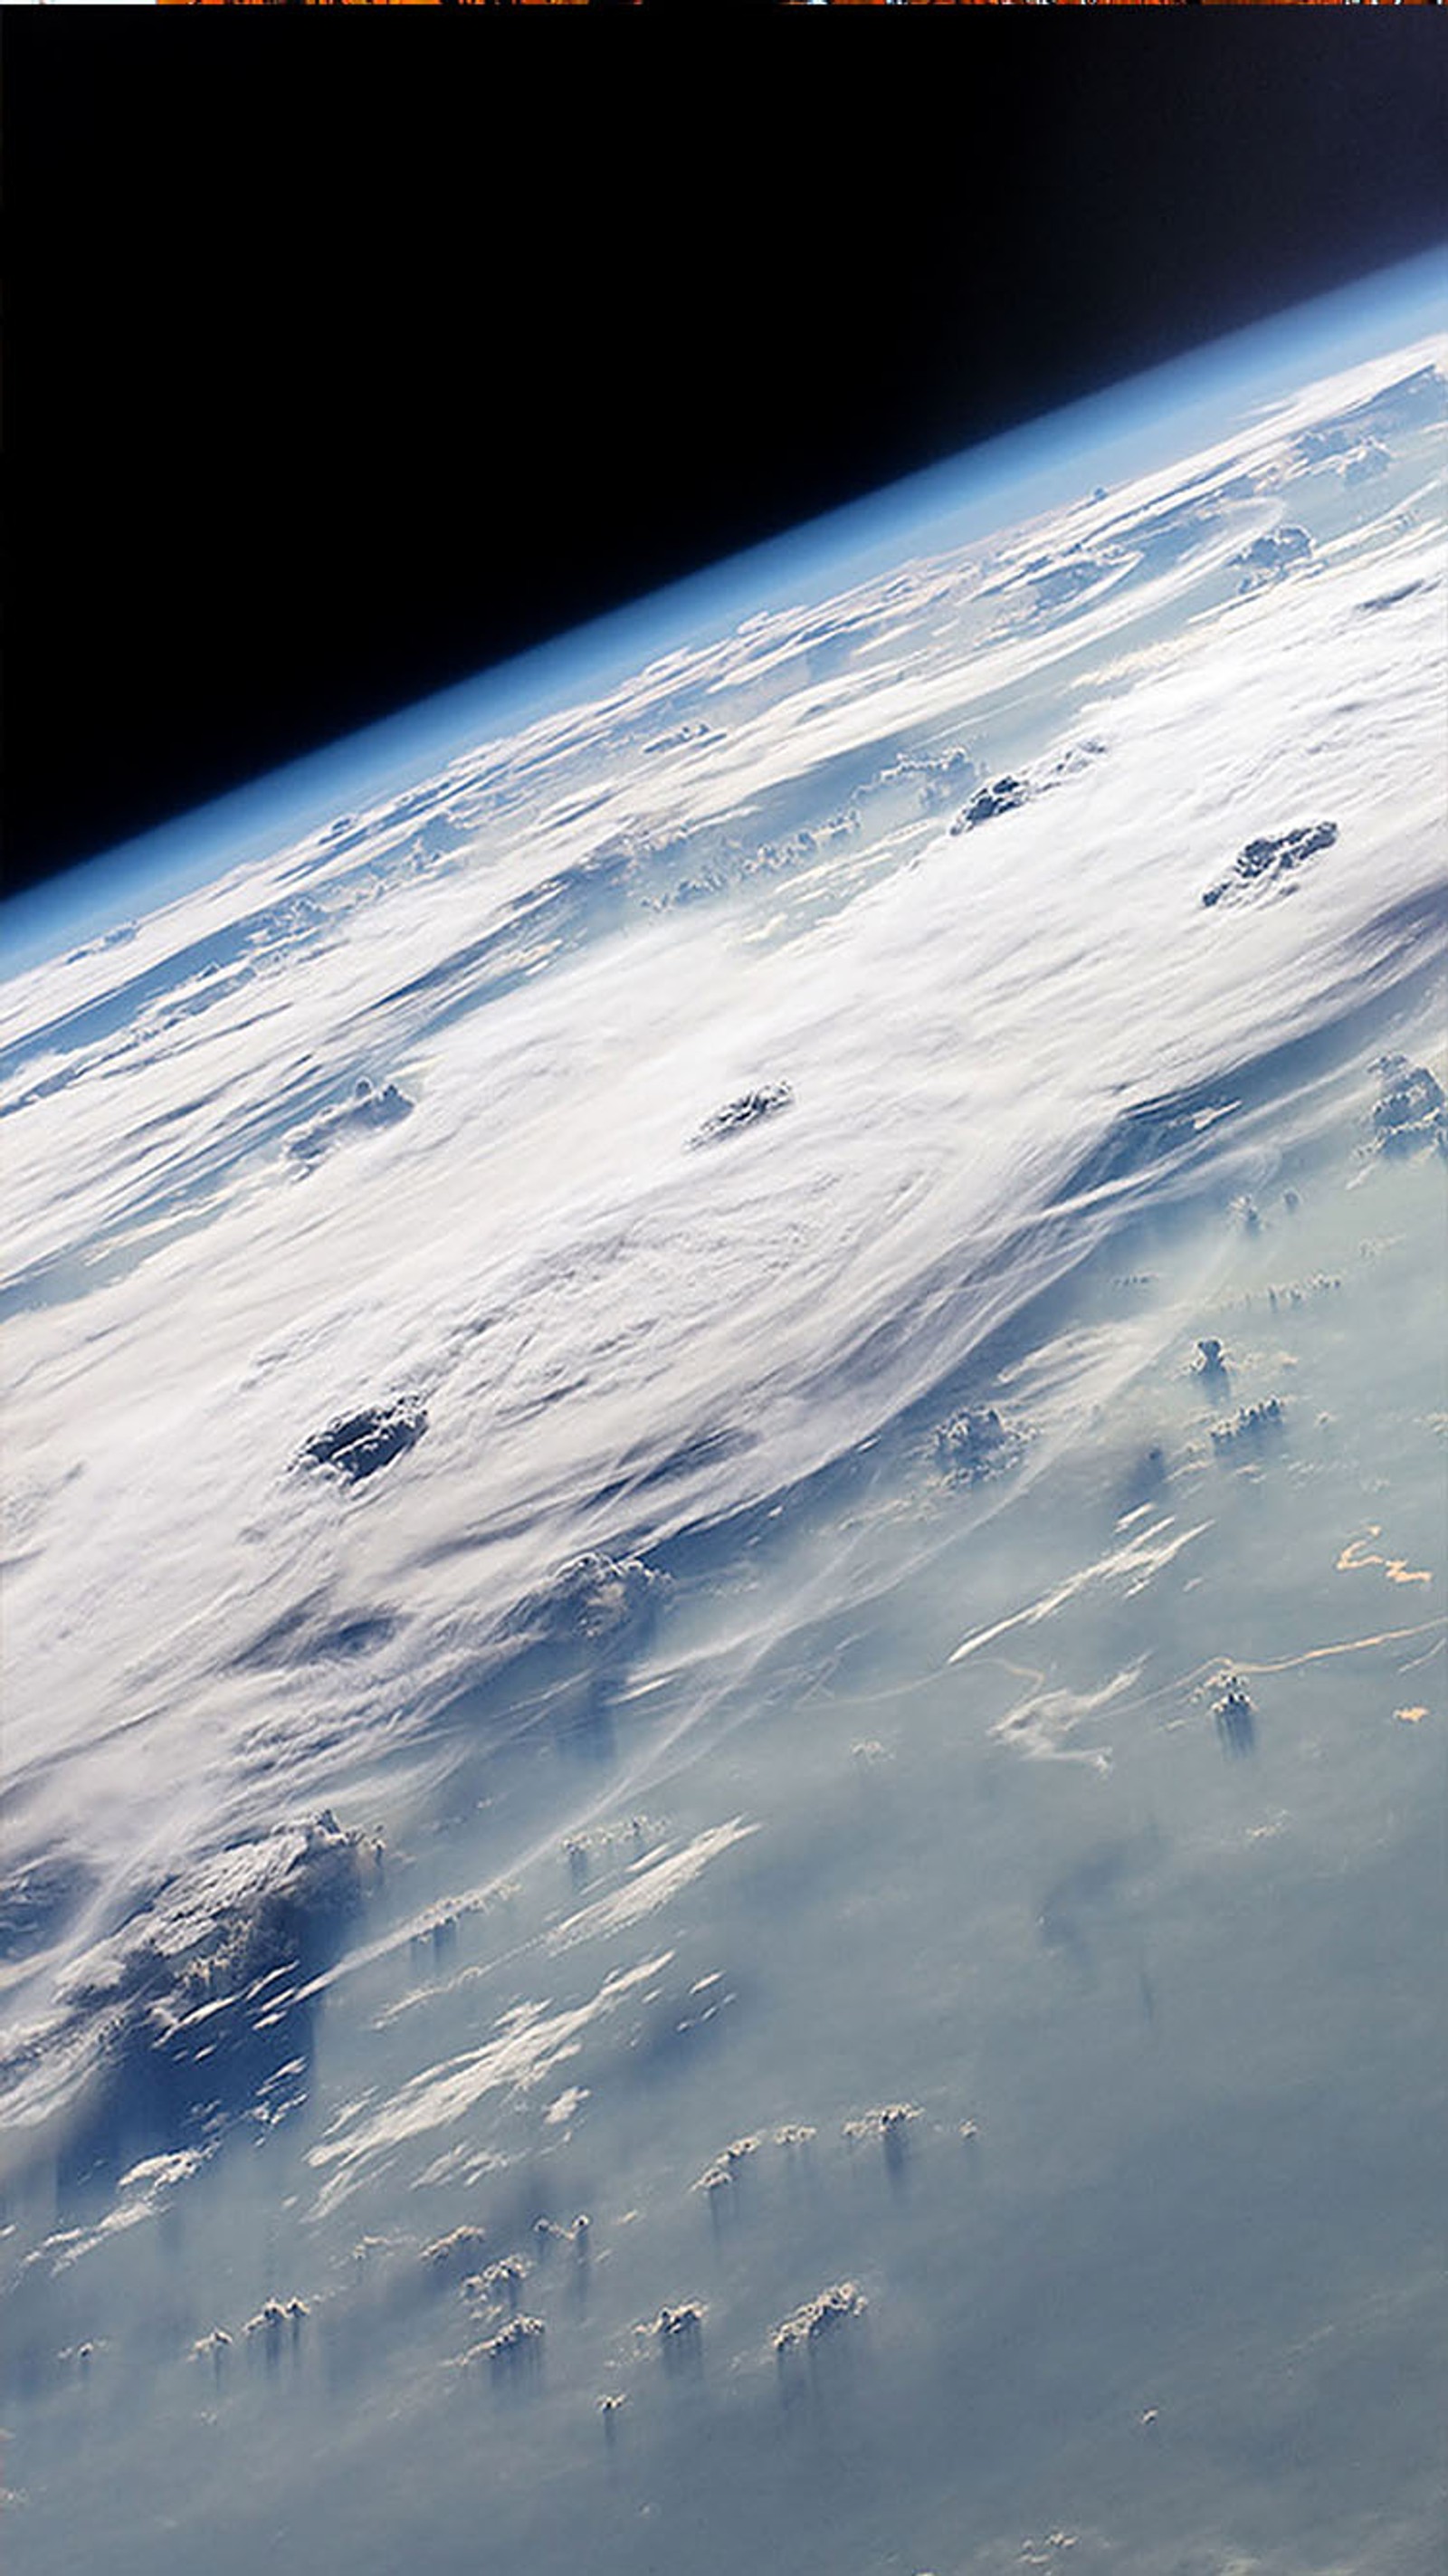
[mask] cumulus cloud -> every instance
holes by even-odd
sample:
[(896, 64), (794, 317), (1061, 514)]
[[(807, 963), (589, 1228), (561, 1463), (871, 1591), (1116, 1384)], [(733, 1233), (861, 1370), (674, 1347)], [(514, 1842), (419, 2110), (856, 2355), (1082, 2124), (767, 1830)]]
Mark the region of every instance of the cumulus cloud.
[(289, 1138), (287, 1150), (294, 1159), (308, 1166), (351, 1137), (397, 1124), (411, 1114), (415, 1104), (392, 1080), (375, 1089), (367, 1077), (359, 1077), (350, 1097)]

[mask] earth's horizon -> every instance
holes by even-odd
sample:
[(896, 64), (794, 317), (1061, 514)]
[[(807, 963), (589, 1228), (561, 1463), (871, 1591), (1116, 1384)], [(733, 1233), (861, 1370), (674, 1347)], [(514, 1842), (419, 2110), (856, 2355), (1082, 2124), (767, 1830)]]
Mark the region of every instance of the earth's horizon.
[(240, 2572), (262, 2549), (385, 2576), (399, 2564), (974, 2576), (1033, 2566), (1200, 2576), (1430, 2576), (1445, 2535), (1435, 2429), (1442, 2242), (1443, 1272), (1448, 347), (1441, 272), (1422, 266), (1123, 400), (854, 514), (197, 822), (21, 916), (0, 1003), (6, 1314), (5, 2415), (15, 2568)]

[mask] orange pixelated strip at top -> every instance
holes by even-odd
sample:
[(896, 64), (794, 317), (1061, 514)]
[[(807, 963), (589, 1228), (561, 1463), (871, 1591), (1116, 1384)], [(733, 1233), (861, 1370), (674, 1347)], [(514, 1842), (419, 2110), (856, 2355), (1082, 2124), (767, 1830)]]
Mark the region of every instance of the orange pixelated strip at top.
[[(1443, 5), (1443, 0), (774, 0), (774, 5), (788, 7), (819, 5), (854, 7), (1001, 7), (1034, 6), (1175, 7), (1192, 5), (1250, 7), (1277, 6), (1314, 7), (1371, 6), (1415, 7)], [(162, 6), (380, 6), (509, 7), (648, 6), (650, 0), (157, 0)]]
[[(365, 6), (522, 7), (599, 5), (599, 0), (158, 0), (158, 6), (267, 6), (350, 7)], [(607, 0), (611, 6), (640, 6), (644, 0)], [(871, 0), (871, 5), (884, 5), (884, 0)]]
[[(597, 0), (158, 0), (158, 6), (303, 6), (316, 7), (339, 6), (489, 6), (498, 7), (577, 6), (597, 5)], [(642, 0), (609, 0), (609, 5), (638, 6)]]

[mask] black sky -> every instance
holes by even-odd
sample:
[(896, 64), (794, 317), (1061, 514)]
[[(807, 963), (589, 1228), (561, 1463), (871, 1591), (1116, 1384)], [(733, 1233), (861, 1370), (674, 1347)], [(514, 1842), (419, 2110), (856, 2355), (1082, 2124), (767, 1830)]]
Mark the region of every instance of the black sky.
[(656, 14), (368, 15), (100, 10), (4, 12), (8, 250), (7, 876), (12, 885), (71, 862), (626, 598), (1140, 367), (1425, 246), (1448, 231), (1448, 59), (1437, 14), (1321, 10), (873, 15)]

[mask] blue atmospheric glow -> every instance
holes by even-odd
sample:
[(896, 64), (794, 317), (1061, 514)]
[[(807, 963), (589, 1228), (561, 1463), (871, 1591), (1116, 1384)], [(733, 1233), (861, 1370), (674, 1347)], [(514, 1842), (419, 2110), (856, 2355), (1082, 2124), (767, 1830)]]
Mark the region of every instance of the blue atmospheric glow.
[(1445, 247), (1256, 325), (1001, 436), (682, 580), (315, 752), (5, 902), (4, 976), (272, 850), (348, 805), (410, 788), (467, 749), (617, 680), (664, 652), (699, 644), (743, 616), (812, 602), (868, 577), (908, 550), (942, 549), (1061, 503), (1083, 487), (1133, 476), (1194, 438), (1209, 440), (1297, 386), (1320, 348), (1324, 365), (1347, 366), (1448, 320), (1448, 254)]

